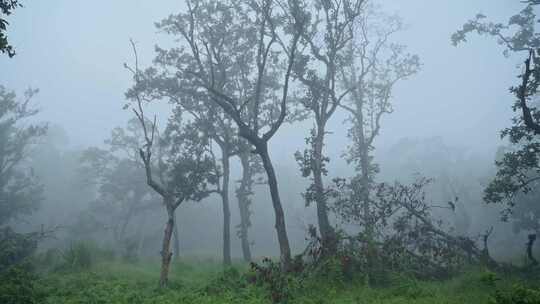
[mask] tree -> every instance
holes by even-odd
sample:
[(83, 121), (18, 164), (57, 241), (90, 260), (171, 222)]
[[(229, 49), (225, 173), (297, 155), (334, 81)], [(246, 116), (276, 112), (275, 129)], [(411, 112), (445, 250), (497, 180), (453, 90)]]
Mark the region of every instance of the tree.
[(15, 51), (12, 45), (9, 44), (7, 34), (6, 36), (7, 27), (9, 24), (5, 18), (12, 14), (13, 10), (17, 8), (22, 6), (18, 0), (0, 0), (0, 52), (6, 54), (10, 57), (13, 57), (15, 55)]
[(511, 52), (516, 53), (527, 53), (525, 59), (519, 85), (509, 89), (516, 99), (512, 109), (517, 115), (512, 119), (513, 125), (501, 131), (501, 137), (508, 138), (513, 147), (495, 162), (498, 169), (495, 177), (486, 189), (484, 198), (487, 203), (504, 203), (507, 207), (503, 212), (503, 219), (507, 219), (520, 193), (530, 193), (533, 189), (538, 187), (538, 180), (540, 180), (540, 166), (539, 162), (540, 152), (540, 112), (537, 107), (537, 94), (540, 83), (540, 34), (534, 29), (538, 22), (534, 9), (540, 2), (535, 0), (530, 0), (522, 11), (511, 17), (506, 24), (489, 22), (485, 21), (486, 15), (479, 14), (473, 19), (464, 24), (462, 28), (452, 35), (452, 41), (454, 45), (464, 42), (470, 33), (475, 32), (480, 35), (486, 35), (496, 37), (499, 44), (504, 47), (504, 54), (508, 56)]
[[(143, 143), (139, 150), (139, 155), (144, 165), (144, 169), (147, 184), (162, 198), (162, 202), (167, 214), (167, 218), (161, 252), (162, 262), (159, 286), (167, 287), (169, 269), (172, 256), (170, 249), (170, 244), (175, 224), (175, 211), (184, 201), (200, 201), (211, 193), (208, 189), (208, 185), (217, 184), (216, 176), (212, 175), (213, 169), (212, 157), (208, 152), (208, 142), (206, 136), (200, 133), (192, 121), (185, 121), (181, 123), (169, 124), (166, 129), (164, 137), (160, 139), (155, 116), (153, 121), (148, 120), (144, 112), (144, 103), (152, 100), (140, 90), (142, 74), (138, 67), (138, 61), (135, 46), (132, 41), (136, 64), (134, 68), (125, 65), (133, 74), (135, 85), (126, 93), (126, 97), (133, 101), (131, 108), (135, 114), (141, 126)], [(158, 154), (157, 158), (153, 158), (154, 153)]]
[(255, 184), (255, 176), (263, 172), (262, 164), (259, 158), (251, 153), (249, 145), (245, 140), (239, 142), (238, 153), (242, 169), (242, 178), (238, 181), (239, 185), (236, 190), (236, 195), (238, 203), (240, 218), (237, 234), (241, 240), (241, 244), (244, 261), (251, 262), (252, 260), (248, 230), (251, 225), (250, 216), (251, 216), (250, 205), (252, 204), (251, 197), (253, 194), (253, 188)]
[(329, 160), (323, 153), (325, 138), (327, 132), (327, 124), (344, 98), (352, 91), (352, 87), (347, 87), (342, 85), (343, 80), (339, 71), (340, 67), (346, 63), (350, 56), (349, 47), (355, 37), (354, 30), (356, 19), (360, 17), (366, 1), (362, 0), (325, 1), (321, 0), (313, 3), (305, 12), (312, 20), (303, 33), (300, 42), (302, 49), (310, 50), (305, 54), (299, 54), (300, 59), (295, 66), (295, 75), (308, 90), (305, 97), (301, 98), (302, 104), (313, 116), (315, 126), (306, 140), (310, 147), (302, 153), (297, 152), (295, 156), (300, 165), (304, 177), (312, 176), (312, 182), (304, 195), (308, 206), (312, 201), (316, 203), (319, 230), (323, 241), (323, 248), (330, 253), (335, 251), (336, 239), (334, 230), (330, 223), (328, 212), (327, 199), (328, 192), (325, 187), (323, 177), (328, 173), (325, 165)]
[(204, 136), (215, 143), (220, 149), (221, 159), (218, 161), (211, 147), (208, 151), (212, 157), (213, 170), (216, 177), (220, 180), (213, 191), (219, 195), (222, 201), (223, 227), (223, 261), (224, 265), (231, 265), (231, 238), (230, 234), (231, 228), (231, 215), (229, 199), (230, 179), (230, 160), (236, 153), (236, 139), (234, 136), (235, 131), (229, 119), (221, 113), (215, 109), (208, 108), (203, 105), (203, 107), (186, 107), (185, 99), (180, 103), (180, 108), (175, 113), (175, 118), (168, 123), (172, 124), (176, 124), (182, 120), (181, 118), (183, 111), (190, 113), (194, 118), (193, 127), (203, 132)]
[[(189, 115), (193, 120), (193, 124), (205, 137), (219, 148), (221, 156), (220, 161), (215, 156), (213, 150), (209, 149), (212, 158), (215, 175), (221, 180), (213, 191), (221, 197), (223, 210), (223, 261), (225, 265), (231, 265), (231, 252), (230, 235), (231, 227), (230, 220), (231, 216), (229, 199), (230, 181), (230, 159), (239, 153), (239, 140), (232, 122), (218, 106), (209, 101), (207, 94), (186, 94), (186, 89), (191, 83), (178, 80), (176, 76), (163, 73), (158, 73), (156, 69), (149, 68), (141, 75), (140, 90), (144, 90), (146, 94), (155, 99), (167, 99), (175, 107), (169, 125), (182, 124), (182, 117)], [(159, 58), (155, 60), (157, 64), (168, 64)], [(192, 92), (196, 92), (196, 88), (192, 88)]]
[[(300, 3), (296, 1), (281, 2), (269, 0), (255, 1), (229, 1), (197, 0), (187, 2), (188, 12), (170, 16), (158, 24), (158, 28), (169, 34), (180, 37), (181, 47), (168, 50), (158, 49), (158, 57), (164, 58), (168, 63), (169, 72), (176, 74), (178, 78), (193, 83), (188, 88), (188, 93), (206, 93), (208, 101), (218, 106), (236, 126), (238, 135), (247, 141), (261, 158), (267, 177), (275, 215), (275, 226), (279, 242), (282, 265), (288, 270), (291, 259), (290, 248), (276, 174), (269, 153), (269, 142), (286, 120), (289, 110), (289, 100), (288, 96), (298, 44), (306, 16), (301, 14)], [(195, 92), (189, 92), (191, 88), (196, 88)]]
[[(230, 159), (235, 156), (239, 156), (242, 166), (242, 177), (239, 188), (236, 192), (240, 211), (240, 222), (238, 234), (241, 240), (243, 256), (246, 261), (251, 261), (251, 255), (248, 234), (250, 212), (249, 208), (251, 191), (254, 175), (260, 171), (258, 158), (252, 156), (249, 145), (244, 139), (239, 138), (234, 124), (221, 108), (208, 99), (208, 94), (197, 92), (197, 88), (191, 81), (185, 81), (174, 74), (154, 68), (147, 68), (141, 76), (140, 89), (156, 100), (167, 99), (175, 108), (174, 112), (180, 117), (184, 114), (191, 116), (200, 130), (212, 141), (218, 146), (221, 152), (221, 164), (215, 163), (215, 172), (221, 177), (221, 183), (215, 191), (222, 198), (223, 214), (223, 254), (225, 264), (230, 264), (230, 210), (229, 205)], [(158, 56), (155, 60), (155, 64), (159, 66), (169, 66), (179, 59), (175, 56)], [(169, 123), (175, 123), (174, 119)]]
[(0, 227), (8, 224), (10, 220), (29, 214), (35, 210), (42, 199), (42, 187), (34, 174), (32, 169), (27, 166), (27, 157), (29, 151), (40, 137), (44, 135), (47, 129), (46, 125), (28, 123), (30, 119), (37, 114), (38, 110), (32, 108), (31, 100), (38, 90), (28, 90), (22, 101), (17, 100), (17, 95), (0, 85)]
[[(127, 229), (130, 223), (140, 215), (158, 206), (156, 194), (146, 186), (146, 178), (144, 172), (144, 166), (137, 153), (139, 139), (141, 134), (138, 120), (131, 119), (126, 129), (120, 128), (115, 128), (112, 133), (111, 138), (105, 141), (106, 149), (102, 149), (94, 147), (86, 149), (82, 154), (80, 171), (85, 174), (85, 181), (97, 187), (97, 197), (91, 204), (88, 214), (99, 227), (112, 231), (115, 244), (121, 247), (123, 256), (131, 258), (135, 257), (137, 253), (134, 249), (136, 243), (130, 238)], [(174, 249), (178, 255), (178, 248)]]
[(341, 66), (344, 85), (352, 91), (350, 97), (340, 106), (349, 113), (349, 119), (353, 124), (347, 133), (352, 143), (349, 147), (346, 156), (347, 161), (354, 164), (357, 174), (351, 181), (351, 187), (354, 191), (354, 197), (351, 197), (350, 204), (358, 204), (365, 232), (367, 239), (371, 238), (371, 232), (374, 221), (370, 208), (370, 195), (369, 191), (375, 175), (378, 170), (372, 159), (371, 153), (375, 138), (379, 135), (381, 128), (381, 117), (392, 112), (392, 91), (397, 83), (417, 73), (421, 67), (418, 56), (406, 53), (406, 47), (389, 41), (394, 34), (402, 29), (402, 22), (397, 16), (384, 16), (369, 6), (354, 25), (354, 37), (349, 49), (349, 62)]

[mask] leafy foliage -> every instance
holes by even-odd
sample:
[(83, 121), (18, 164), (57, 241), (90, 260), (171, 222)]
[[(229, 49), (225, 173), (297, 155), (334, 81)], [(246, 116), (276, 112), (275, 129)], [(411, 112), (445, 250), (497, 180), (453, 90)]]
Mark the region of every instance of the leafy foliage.
[(36, 285), (36, 276), (31, 262), (31, 258), (37, 248), (38, 240), (36, 234), (18, 234), (8, 227), (0, 229), (0, 302), (11, 304), (29, 304), (40, 303), (41, 295), (38, 291)]
[(114, 128), (110, 138), (105, 141), (106, 145), (105, 149), (93, 147), (85, 150), (81, 158), (80, 173), (87, 187), (96, 188), (97, 192), (96, 198), (80, 216), (81, 221), (72, 232), (80, 238), (84, 235), (88, 236), (93, 232), (105, 230), (112, 232), (113, 240), (123, 247), (125, 255), (129, 252), (128, 248), (131, 244), (128, 231), (131, 223), (137, 220), (139, 216), (159, 206), (159, 200), (156, 194), (147, 186), (144, 171), (144, 166), (138, 155), (138, 150), (141, 131), (137, 120), (130, 120), (126, 128)]
[(540, 291), (534, 289), (528, 288), (520, 284), (514, 284), (510, 290), (498, 290), (495, 295), (493, 301), (494, 304), (536, 304), (540, 303)]
[(362, 229), (358, 234), (342, 235), (341, 251), (350, 261), (357, 272), (370, 273), (372, 283), (384, 282), (389, 274), (396, 271), (408, 274), (418, 278), (443, 278), (459, 271), (466, 262), (469, 256), (480, 261), (483, 253), (476, 246), (475, 242), (466, 236), (453, 236), (444, 222), (433, 215), (431, 206), (426, 199), (425, 188), (431, 181), (425, 178), (420, 178), (409, 185), (397, 183), (392, 184), (380, 183), (370, 190), (369, 202), (372, 208), (366, 219), (363, 207), (363, 201), (357, 198), (358, 190), (354, 189), (355, 185), (341, 181), (337, 182), (334, 197), (334, 208), (345, 223), (364, 227), (368, 221), (372, 224), (373, 229), (371, 238), (366, 235)]
[(10, 57), (13, 57), (15, 55), (15, 51), (13, 47), (9, 44), (7, 34), (6, 36), (7, 27), (9, 24), (5, 18), (11, 14), (15, 9), (22, 6), (19, 0), (1, 0), (0, 3), (0, 52), (6, 54)]
[(25, 98), (21, 101), (17, 100), (16, 94), (0, 86), (0, 226), (5, 225), (11, 220), (23, 215), (27, 215), (36, 209), (38, 204), (42, 199), (42, 188), (32, 170), (25, 165), (27, 154), (38, 138), (45, 134), (47, 127), (43, 125), (28, 124), (28, 120), (39, 112), (31, 107), (31, 98), (36, 94), (38, 90), (28, 90), (25, 94)]
[(37, 241), (33, 234), (21, 234), (14, 232), (10, 227), (6, 227), (0, 230), (0, 272), (5, 271), (12, 267), (25, 262), (33, 254), (37, 247)]
[(507, 219), (515, 205), (517, 199), (523, 197), (517, 194), (522, 193), (526, 194), (537, 188), (540, 172), (538, 135), (540, 135), (540, 126), (538, 122), (540, 118), (540, 113), (537, 108), (537, 94), (540, 83), (540, 62), (538, 58), (540, 47), (540, 35), (535, 28), (538, 22), (534, 6), (540, 4), (538, 1), (526, 1), (527, 5), (517, 14), (511, 17), (507, 23), (495, 23), (485, 21), (486, 15), (479, 14), (472, 20), (463, 25), (462, 29), (453, 34), (452, 41), (455, 45), (466, 41), (466, 36), (473, 32), (478, 34), (496, 37), (499, 43), (504, 46), (504, 52), (506, 56), (513, 52), (528, 52), (528, 57), (524, 63), (519, 85), (509, 89), (517, 97), (512, 110), (518, 114), (512, 119), (513, 125), (500, 133), (503, 138), (508, 138), (513, 147), (496, 160), (498, 170), (494, 179), (485, 190), (485, 201), (489, 203), (504, 203), (507, 207), (503, 214), (503, 219)]
[(9, 269), (7, 272), (0, 272), (0, 302), (7, 304), (35, 304), (42, 303), (43, 299), (43, 295), (39, 289), (36, 280), (36, 275), (28, 269), (28, 266), (19, 265)]

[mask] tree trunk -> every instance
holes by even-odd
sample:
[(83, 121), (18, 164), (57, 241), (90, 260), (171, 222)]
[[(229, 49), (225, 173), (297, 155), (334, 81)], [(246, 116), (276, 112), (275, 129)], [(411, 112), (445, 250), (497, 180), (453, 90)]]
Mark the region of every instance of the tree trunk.
[(371, 162), (369, 152), (371, 143), (367, 140), (364, 127), (364, 118), (362, 110), (362, 103), (357, 103), (363, 99), (354, 92), (353, 93), (354, 99), (357, 101), (356, 106), (356, 110), (354, 114), (355, 122), (355, 127), (357, 130), (357, 135), (355, 139), (356, 150), (359, 152), (360, 178), (360, 200), (364, 222), (364, 236), (366, 240), (365, 257), (366, 267), (365, 280), (368, 285), (372, 274), (374, 270), (373, 267), (376, 257), (377, 259), (376, 247), (374, 243), (374, 226), (375, 224), (371, 214), (370, 197), (371, 178), (370, 170)]
[(533, 251), (533, 246), (536, 240), (536, 234), (530, 234), (528, 235), (527, 252), (527, 256), (530, 261), (532, 266), (536, 266), (538, 265), (538, 261), (535, 258), (532, 251)]
[(231, 217), (229, 201), (229, 191), (230, 169), (230, 157), (227, 152), (223, 152), (222, 159), (223, 173), (223, 177), (221, 193), (223, 210), (223, 265), (232, 265), (231, 256), (231, 248), (230, 225)]
[(175, 261), (178, 261), (180, 257), (179, 253), (180, 251), (180, 245), (179, 236), (178, 225), (176, 216), (176, 212), (174, 212), (174, 224), (173, 228), (174, 246), (174, 257)]
[(250, 201), (249, 197), (251, 194), (253, 180), (252, 179), (252, 170), (250, 162), (250, 156), (249, 151), (240, 152), (239, 156), (242, 167), (242, 178), (240, 182), (240, 186), (236, 192), (238, 202), (240, 217), (239, 236), (241, 240), (241, 243), (243, 258), (245, 262), (251, 262), (252, 258), (251, 253), (248, 235), (248, 229), (250, 225), (250, 218), (249, 207)]
[(291, 254), (289, 242), (287, 234), (284, 213), (280, 198), (276, 175), (268, 151), (267, 143), (265, 142), (258, 145), (257, 150), (262, 159), (263, 165), (267, 175), (269, 188), (272, 200), (272, 202), (275, 214), (275, 226), (277, 233), (280, 250), (280, 258), (282, 266), (285, 271), (289, 271), (291, 264)]
[(159, 287), (163, 288), (167, 287), (168, 281), (168, 277), (171, 259), (173, 254), (170, 250), (170, 246), (171, 238), (173, 233), (174, 225), (174, 210), (170, 205), (170, 201), (165, 201), (165, 206), (166, 204), (168, 218), (165, 229), (164, 234), (161, 253), (162, 259), (161, 271), (160, 276)]
[(324, 124), (320, 121), (317, 128), (317, 133), (314, 140), (314, 157), (312, 166), (315, 190), (315, 198), (317, 210), (318, 225), (322, 240), (323, 250), (325, 254), (330, 254), (335, 253), (337, 244), (335, 237), (335, 233), (329, 221), (327, 203), (324, 186), (323, 177), (323, 152), (325, 128)]
[(137, 257), (141, 257), (144, 244), (145, 236), (145, 232), (144, 234), (145, 229), (145, 225), (147, 217), (147, 216), (145, 213), (142, 218), (142, 222), (139, 224), (138, 235), (139, 237), (137, 249)]

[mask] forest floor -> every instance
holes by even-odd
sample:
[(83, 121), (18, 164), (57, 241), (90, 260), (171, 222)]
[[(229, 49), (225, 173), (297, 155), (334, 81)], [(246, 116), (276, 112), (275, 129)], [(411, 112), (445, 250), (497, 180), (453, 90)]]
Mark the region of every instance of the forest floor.
[[(57, 304), (68, 303), (157, 303), (161, 304), (174, 303), (271, 303), (269, 290), (263, 286), (250, 283), (246, 276), (249, 271), (247, 265), (238, 265), (225, 271), (221, 265), (210, 260), (195, 262), (176, 262), (171, 270), (169, 289), (161, 290), (157, 287), (159, 272), (159, 263), (137, 263), (99, 262), (84, 270), (68, 270), (48, 272), (41, 275), (36, 284), (42, 296), (43, 303)], [(511, 288), (523, 280), (515, 277), (502, 277), (486, 271), (475, 270), (466, 272), (447, 281), (420, 281), (409, 279), (397, 278), (383, 287), (366, 287), (360, 280), (346, 281), (323, 276), (308, 278), (298, 287), (288, 291), (288, 303), (308, 303), (312, 304), (327, 303), (428, 303), (432, 304), (469, 303), (501, 303), (493, 300), (496, 291)], [(526, 285), (532, 285), (528, 279)]]

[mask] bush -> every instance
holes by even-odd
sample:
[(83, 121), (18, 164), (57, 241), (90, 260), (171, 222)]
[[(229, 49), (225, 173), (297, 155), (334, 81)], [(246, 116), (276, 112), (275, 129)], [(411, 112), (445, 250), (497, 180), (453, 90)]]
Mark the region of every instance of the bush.
[(0, 272), (8, 270), (8, 268), (21, 263), (28, 259), (35, 251), (37, 247), (37, 240), (30, 235), (21, 234), (14, 232), (11, 228), (7, 227), (0, 230)]
[(480, 277), (480, 281), (486, 285), (491, 287), (495, 287), (496, 286), (496, 282), (500, 280), (497, 275), (497, 274), (491, 271), (487, 270), (483, 272)]
[(498, 290), (492, 300), (492, 304), (540, 304), (540, 291), (528, 288), (519, 284), (517, 284), (512, 286), (509, 290), (504, 291)]
[(0, 273), (0, 303), (5, 304), (28, 304), (41, 303), (40, 299), (41, 297), (38, 292), (36, 286), (36, 278), (32, 272), (29, 265), (25, 264), (21, 264), (9, 268), (9, 270)]
[(60, 251), (63, 261), (59, 268), (61, 269), (78, 270), (87, 269), (93, 266), (98, 261), (109, 261), (114, 259), (114, 253), (109, 250), (105, 250), (101, 248), (96, 244), (92, 242), (78, 241), (74, 241), (69, 244), (66, 249)]
[(93, 258), (91, 253), (91, 249), (89, 245), (83, 242), (72, 242), (62, 253), (63, 258), (64, 262), (63, 268), (74, 269), (86, 269), (91, 267), (93, 263)]
[(272, 303), (286, 303), (290, 302), (293, 294), (300, 288), (301, 282), (294, 274), (287, 273), (282, 270), (279, 263), (275, 262), (268, 258), (264, 258), (261, 264), (251, 263), (251, 281), (257, 285), (265, 287), (269, 291)]
[(413, 278), (402, 278), (397, 285), (397, 287), (393, 288), (392, 293), (395, 296), (401, 296), (406, 298), (415, 300), (420, 298), (433, 296), (430, 292), (420, 284), (420, 282)]

